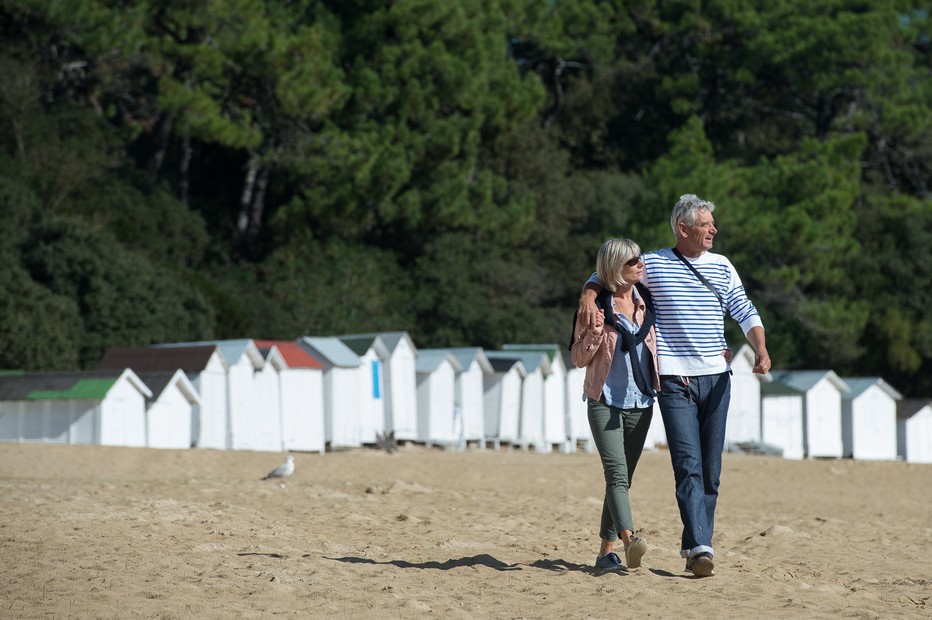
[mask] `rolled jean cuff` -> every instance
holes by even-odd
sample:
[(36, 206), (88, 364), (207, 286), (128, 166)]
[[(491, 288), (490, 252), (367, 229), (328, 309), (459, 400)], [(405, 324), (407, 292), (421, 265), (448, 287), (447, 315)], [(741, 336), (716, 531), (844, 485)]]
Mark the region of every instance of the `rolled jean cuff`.
[(698, 554), (703, 553), (710, 553), (714, 558), (714, 551), (712, 547), (704, 545), (700, 545), (689, 550), (683, 549), (680, 553), (682, 558), (691, 558)]

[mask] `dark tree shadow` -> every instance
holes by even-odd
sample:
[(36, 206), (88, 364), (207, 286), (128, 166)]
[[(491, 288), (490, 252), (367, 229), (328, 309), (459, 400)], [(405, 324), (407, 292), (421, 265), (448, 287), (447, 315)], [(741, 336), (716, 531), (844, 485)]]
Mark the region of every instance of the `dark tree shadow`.
[(659, 569), (649, 569), (651, 573), (663, 577), (684, 579), (691, 580), (704, 578), (691, 574), (678, 574), (672, 573), (668, 571)]
[(275, 558), (280, 559), (284, 559), (285, 557), (284, 555), (277, 553), (269, 553), (247, 552), (236, 553), (239, 556), (263, 556)]
[(448, 560), (444, 562), (431, 561), (419, 563), (414, 563), (402, 560), (394, 560), (382, 562), (365, 558), (354, 557), (326, 558), (337, 561), (350, 563), (380, 565), (391, 565), (403, 568), (449, 570), (460, 567), (479, 566), (485, 566), (499, 571), (516, 570), (523, 570), (519, 564), (509, 565), (487, 554), (481, 554), (476, 556)]
[[(530, 564), (507, 564), (487, 554), (482, 554), (474, 556), (447, 560), (443, 562), (432, 561), (416, 563), (402, 560), (378, 561), (366, 558), (352, 557), (325, 558), (336, 561), (359, 564), (384, 565), (390, 565), (402, 568), (449, 570), (462, 567), (483, 566), (500, 571), (523, 570), (528, 567), (556, 572), (575, 571), (595, 575), (609, 574), (592, 566), (576, 564), (562, 559), (548, 560), (537, 560)], [(611, 572), (621, 574), (628, 574), (626, 568)]]

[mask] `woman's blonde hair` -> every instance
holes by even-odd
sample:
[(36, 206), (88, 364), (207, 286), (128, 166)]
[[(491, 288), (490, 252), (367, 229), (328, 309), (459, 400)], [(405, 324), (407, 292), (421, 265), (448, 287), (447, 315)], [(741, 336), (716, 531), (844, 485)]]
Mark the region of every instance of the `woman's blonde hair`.
[(630, 284), (623, 279), (623, 270), (626, 262), (641, 255), (639, 246), (633, 241), (629, 239), (613, 238), (604, 242), (598, 252), (596, 260), (596, 272), (602, 285), (610, 291), (615, 292), (618, 286)]

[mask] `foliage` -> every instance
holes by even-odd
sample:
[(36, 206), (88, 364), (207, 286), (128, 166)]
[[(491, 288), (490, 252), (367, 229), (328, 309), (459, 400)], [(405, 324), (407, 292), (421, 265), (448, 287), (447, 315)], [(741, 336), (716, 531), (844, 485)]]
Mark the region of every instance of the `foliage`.
[[(932, 327), (929, 316), (932, 187), (932, 67), (928, 7), (906, 0), (648, 2), (500, 0), (377, 2), (370, 0), (210, 0), (206, 2), (0, 0), (0, 223), (4, 228), (0, 332), (2, 367), (55, 368), (92, 367), (104, 346), (221, 337), (273, 337), (404, 329), (422, 346), (467, 345), (495, 348), (505, 341), (561, 342), (598, 246), (608, 236), (632, 237), (646, 250), (670, 245), (669, 210), (682, 193), (696, 193), (717, 203), (717, 250), (731, 258), (764, 319), (774, 364), (784, 368), (828, 367), (847, 374), (879, 374), (908, 396), (932, 394)], [(731, 325), (728, 337), (736, 345), (743, 336)]]

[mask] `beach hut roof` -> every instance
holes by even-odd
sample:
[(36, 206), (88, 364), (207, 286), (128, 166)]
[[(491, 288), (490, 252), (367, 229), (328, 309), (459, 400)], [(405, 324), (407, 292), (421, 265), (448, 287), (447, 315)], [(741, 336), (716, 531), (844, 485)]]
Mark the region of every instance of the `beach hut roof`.
[(303, 349), (297, 343), (289, 341), (271, 340), (256, 340), (256, 345), (261, 349), (276, 347), (288, 368), (300, 368), (323, 369), (323, 365), (317, 360)]
[(375, 350), (376, 354), (381, 358), (388, 358), (391, 354), (391, 350), (384, 342), (380, 335), (376, 334), (349, 334), (336, 337), (359, 356), (363, 356), (371, 349)]
[(254, 368), (258, 369), (262, 367), (265, 360), (252, 339), (231, 339), (227, 340), (169, 343), (151, 345), (158, 348), (167, 348), (212, 345), (218, 347), (226, 361), (231, 365), (237, 364), (242, 357), (246, 356)]
[(510, 343), (502, 345), (502, 350), (507, 351), (530, 352), (546, 354), (549, 362), (553, 363), (557, 356), (561, 353), (562, 349), (559, 345), (551, 343), (527, 344), (519, 344)]
[(415, 361), (415, 371), (421, 373), (430, 373), (435, 371), (445, 362), (449, 362), (455, 371), (459, 372), (463, 370), (462, 366), (455, 356), (447, 350), (438, 349), (436, 350), (424, 350), (418, 351)]
[(418, 351), (418, 355), (424, 352), (450, 352), (457, 360), (461, 367), (461, 371), (465, 371), (476, 361), (484, 373), (492, 374), (493, 370), (491, 364), (483, 349), (479, 347), (462, 347), (460, 348), (450, 348), (422, 349)]
[(490, 360), (497, 358), (512, 358), (520, 360), (528, 373), (533, 372), (539, 369), (542, 375), (546, 376), (551, 373), (551, 368), (548, 353), (541, 351), (532, 351), (510, 350), (508, 351), (487, 351), (486, 354)]
[(380, 332), (379, 335), (383, 342), (388, 347), (389, 351), (393, 353), (399, 344), (406, 340), (411, 350), (416, 352), (417, 348), (407, 331), (390, 331), (388, 332)]
[(527, 371), (521, 359), (513, 356), (505, 357), (488, 356), (488, 351), (487, 356), (494, 372), (500, 372), (504, 373), (509, 371), (514, 367), (522, 378), (527, 375)]
[[(218, 350), (217, 345), (199, 345), (195, 346), (183, 346), (168, 348), (140, 347), (111, 347), (106, 350), (98, 366), (102, 370), (121, 370), (125, 368), (132, 368), (136, 373), (161, 371), (170, 372), (180, 369), (187, 373), (194, 373), (202, 371), (206, 368), (211, 358)], [(226, 359), (221, 355), (222, 364), (226, 364)]]
[(932, 399), (924, 398), (919, 398), (915, 399), (905, 399), (897, 401), (897, 419), (909, 419), (927, 406), (932, 406)]
[[(342, 339), (352, 339), (358, 342), (357, 346), (362, 346), (361, 343), (368, 342), (370, 343), (377, 338), (383, 346), (387, 348), (389, 355), (393, 353), (398, 346), (402, 341), (406, 341), (413, 352), (418, 350), (407, 331), (388, 331), (386, 332), (373, 332), (354, 334), (348, 334), (336, 337)], [(362, 355), (372, 345), (368, 343), (365, 348), (358, 354)]]
[(353, 368), (359, 367), (362, 363), (360, 357), (337, 337), (314, 337), (304, 336), (297, 341), (309, 354), (324, 360), (336, 367)]
[(0, 401), (71, 400), (103, 400), (112, 387), (119, 381), (125, 378), (142, 394), (151, 398), (152, 392), (134, 372), (128, 369), (67, 372), (5, 372), (0, 375)]
[(903, 398), (902, 394), (881, 378), (879, 377), (844, 377), (843, 380), (849, 387), (850, 391), (843, 394), (844, 399), (849, 400), (858, 397), (866, 390), (875, 385), (880, 388), (894, 400), (899, 400)]
[(808, 370), (806, 371), (776, 371), (772, 373), (774, 379), (773, 383), (762, 385), (762, 392), (768, 394), (795, 393), (799, 394), (807, 392), (821, 380), (826, 379), (841, 392), (846, 393), (851, 389), (833, 370)]
[(142, 372), (138, 375), (152, 393), (151, 400), (157, 400), (166, 389), (175, 384), (191, 404), (200, 405), (201, 401), (196, 389), (187, 377), (183, 370), (178, 369), (173, 372), (160, 371), (158, 372)]

